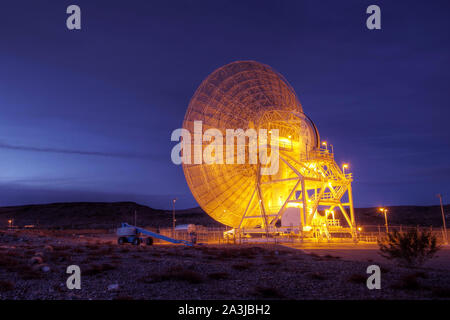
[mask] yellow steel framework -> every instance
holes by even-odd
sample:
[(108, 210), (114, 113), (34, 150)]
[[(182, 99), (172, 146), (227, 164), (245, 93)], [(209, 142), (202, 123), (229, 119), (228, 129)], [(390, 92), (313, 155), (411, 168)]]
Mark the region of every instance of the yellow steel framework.
[[(188, 184), (197, 202), (211, 217), (228, 226), (238, 229), (258, 229), (268, 233), (278, 232), (280, 221), (289, 208), (298, 212), (297, 229), (303, 236), (322, 234), (329, 238), (332, 231), (348, 232), (355, 236), (355, 222), (351, 184), (353, 176), (349, 173), (345, 174), (336, 163), (332, 151), (321, 147), (318, 131), (314, 124), (304, 113), (301, 105), (293, 89), (281, 75), (266, 65), (251, 61), (243, 61), (232, 63), (216, 70), (203, 81), (192, 98), (182, 127), (194, 133), (194, 121), (201, 121), (203, 135), (207, 129), (216, 128), (225, 134), (227, 129), (266, 129), (270, 138), (273, 130), (278, 130), (279, 169), (276, 173), (269, 175), (261, 175), (262, 164), (249, 164), (249, 139), (245, 144), (245, 164), (211, 163), (183, 163), (183, 169)], [(343, 229), (335, 215), (335, 208), (339, 210), (348, 227)], [(199, 148), (194, 143), (191, 152), (203, 152), (207, 144), (203, 145)], [(273, 141), (263, 146), (274, 153)], [(239, 151), (234, 154), (236, 160)]]

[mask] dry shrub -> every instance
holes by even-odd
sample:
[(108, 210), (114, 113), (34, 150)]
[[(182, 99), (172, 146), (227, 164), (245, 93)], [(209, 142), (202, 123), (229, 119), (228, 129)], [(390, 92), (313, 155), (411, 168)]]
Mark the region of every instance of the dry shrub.
[(0, 280), (0, 292), (4, 292), (13, 290), (15, 288), (15, 284), (13, 282), (9, 281)]
[(360, 284), (365, 284), (367, 280), (367, 277), (363, 275), (359, 274), (353, 274), (346, 280), (349, 282)]
[(31, 265), (42, 264), (43, 262), (43, 261), (42, 257), (38, 256), (35, 256), (30, 259), (30, 263)]
[(281, 265), (281, 262), (277, 260), (275, 260), (271, 259), (273, 260), (269, 260), (265, 263), (268, 265), (276, 266)]
[(104, 247), (99, 250), (96, 254), (103, 255), (107, 255), (113, 253), (113, 247), (109, 246), (108, 247)]
[(423, 288), (421, 284), (419, 283), (418, 278), (423, 276), (419, 273), (412, 273), (414, 274), (409, 274), (405, 276), (404, 276), (397, 282), (393, 285), (392, 284), (392, 288), (396, 289), (405, 290), (419, 290)]
[(87, 249), (92, 250), (96, 250), (100, 249), (100, 245), (98, 244), (87, 244), (86, 247)]
[(154, 273), (150, 274), (146, 277), (141, 278), (140, 280), (146, 283), (153, 283), (167, 281), (185, 281), (194, 284), (200, 283), (204, 281), (203, 277), (201, 274), (191, 270), (186, 269), (181, 266), (178, 266), (169, 268), (166, 272), (160, 273)]
[(262, 255), (265, 251), (267, 251), (262, 248), (258, 247), (246, 247), (242, 248), (226, 248), (219, 250), (221, 249), (214, 251), (210, 251), (209, 254), (215, 255), (217, 260), (225, 260), (241, 258), (251, 259), (255, 258), (256, 255)]
[(387, 259), (396, 261), (401, 265), (409, 267), (413, 267), (421, 265), (427, 260), (432, 258), (439, 249), (437, 245), (437, 240), (435, 235), (428, 231), (421, 232), (415, 229), (407, 232), (401, 232), (395, 231), (387, 234), (387, 238), (382, 241), (379, 241), (380, 255)]
[(342, 258), (338, 256), (334, 256), (332, 255), (328, 254), (322, 257), (326, 258), (324, 259), (333, 260), (338, 260)]
[(48, 267), (49, 266), (43, 263), (40, 264), (36, 264), (31, 267), (33, 271), (38, 272), (44, 271), (43, 270), (44, 267)]
[(19, 259), (5, 255), (0, 255), (0, 267), (2, 267), (8, 271), (15, 271), (15, 268), (21, 263)]
[(294, 254), (291, 258), (291, 259), (296, 260), (304, 260), (304, 256), (301, 254)]
[(308, 255), (313, 258), (313, 259), (317, 261), (321, 261), (324, 260), (321, 256), (315, 253), (309, 253)]
[(256, 295), (261, 298), (266, 298), (279, 299), (284, 298), (284, 296), (277, 288), (269, 287), (263, 287), (259, 286), (255, 288), (254, 293)]
[(22, 252), (11, 250), (10, 250), (5, 253), (5, 254), (11, 257), (19, 258), (23, 258), (24, 257), (24, 253)]
[(112, 254), (108, 256), (108, 258), (116, 262), (121, 262), (122, 258), (122, 257), (116, 254)]
[(383, 275), (383, 273), (387, 273), (390, 272), (390, 268), (384, 267), (385, 266), (380, 266), (380, 271)]
[(117, 269), (117, 266), (112, 264), (106, 263), (102, 263), (104, 264), (93, 264), (89, 266), (86, 270), (82, 270), (82, 275), (86, 275), (88, 276), (100, 274), (105, 272), (111, 270)]
[(64, 245), (60, 246), (56, 246), (52, 247), (54, 248), (54, 251), (65, 251), (73, 249), (72, 248), (72, 247), (67, 245)]
[(421, 271), (420, 271), (410, 274), (410, 276), (418, 278), (427, 279), (428, 277), (428, 276), (425, 272)]
[(237, 251), (237, 253), (239, 257), (252, 258), (256, 255), (258, 255), (263, 254), (266, 250), (262, 248), (258, 247), (251, 247), (247, 248), (239, 248)]
[(43, 275), (41, 271), (35, 270), (31, 267), (29, 266), (23, 265), (21, 266), (16, 268), (16, 270), (15, 270), (23, 280), (29, 280), (42, 279)]
[(71, 254), (67, 252), (60, 251), (56, 252), (53, 252), (50, 257), (51, 260), (57, 262), (71, 262), (72, 260), (72, 254)]
[(214, 280), (224, 280), (229, 278), (230, 277), (229, 273), (225, 272), (214, 272), (216, 273), (212, 273), (208, 274), (208, 278)]
[(324, 275), (318, 272), (314, 272), (314, 273), (309, 274), (309, 278), (313, 279), (314, 280), (324, 280), (327, 278)]
[(243, 262), (239, 263), (232, 265), (232, 268), (236, 270), (241, 271), (250, 269), (253, 265), (252, 263), (248, 262)]
[(30, 248), (30, 249), (25, 250), (24, 252), (27, 256), (34, 255), (35, 250), (34, 250)]

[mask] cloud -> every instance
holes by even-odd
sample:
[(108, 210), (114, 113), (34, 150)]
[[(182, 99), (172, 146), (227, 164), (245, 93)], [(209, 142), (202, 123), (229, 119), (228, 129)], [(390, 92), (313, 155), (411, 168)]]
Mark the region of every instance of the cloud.
[(3, 142), (0, 142), (0, 148), (3, 149), (15, 150), (33, 152), (53, 153), (66, 154), (71, 154), (87, 156), (117, 157), (120, 158), (129, 158), (152, 159), (159, 158), (158, 156), (150, 154), (128, 153), (105, 152), (97, 151), (91, 151), (71, 149), (60, 148), (44, 147), (39, 147), (18, 145), (14, 145)]

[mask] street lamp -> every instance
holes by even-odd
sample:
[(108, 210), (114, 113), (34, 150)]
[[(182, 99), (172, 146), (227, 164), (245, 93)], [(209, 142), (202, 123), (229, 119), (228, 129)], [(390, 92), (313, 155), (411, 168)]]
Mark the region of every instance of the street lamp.
[(12, 228), (13, 220), (11, 219), (8, 220), (9, 228)]
[(327, 143), (328, 142), (324, 141), (322, 142), (322, 146), (323, 146), (326, 148), (324, 149), (328, 151), (327, 144)]
[(443, 223), (443, 230), (444, 240), (445, 244), (448, 244), (447, 232), (446, 225), (444, 210), (443, 205), (442, 199), (442, 195), (440, 194), (437, 195), (437, 196), (440, 200), (441, 211), (442, 215)]
[(345, 169), (347, 169), (349, 167), (348, 164), (343, 164), (342, 169), (344, 176), (345, 174)]
[(385, 219), (386, 233), (389, 233), (388, 226), (387, 215), (387, 211), (389, 211), (385, 208), (380, 208), (380, 210), (379, 208), (380, 212), (384, 213)]
[(173, 220), (173, 236), (175, 236), (175, 225), (176, 221), (175, 216), (175, 204), (177, 200), (177, 198), (175, 198), (172, 200), (173, 204), (173, 218), (172, 216)]

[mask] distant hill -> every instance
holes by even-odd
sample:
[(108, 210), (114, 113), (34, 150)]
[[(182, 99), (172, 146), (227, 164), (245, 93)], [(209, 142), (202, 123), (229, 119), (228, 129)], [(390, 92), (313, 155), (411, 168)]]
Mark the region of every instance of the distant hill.
[[(134, 212), (137, 212), (137, 224), (141, 226), (158, 227), (170, 227), (172, 223), (172, 211), (155, 209), (132, 202), (102, 203), (83, 202), (76, 203), (58, 203), (35, 205), (0, 207), (0, 227), (6, 227), (9, 219), (13, 219), (16, 226), (33, 225), (38, 225), (45, 228), (72, 228), (77, 229), (100, 228), (115, 228), (122, 222), (134, 223)], [(415, 225), (439, 227), (443, 224), (439, 206), (391, 206), (388, 213), (389, 225)], [(191, 223), (213, 227), (223, 226), (207, 215), (200, 207), (176, 211), (176, 224), (183, 224)], [(356, 208), (355, 213), (358, 225), (384, 225), (384, 216), (375, 208)], [(446, 205), (444, 209), (447, 215), (450, 213), (450, 205)], [(447, 227), (450, 227), (450, 217), (448, 215)]]
[[(440, 206), (391, 206), (386, 208), (388, 209), (388, 223), (391, 225), (406, 225), (417, 226), (415, 225), (425, 226), (442, 227), (442, 215)], [(358, 225), (384, 225), (384, 215), (380, 213), (378, 208), (356, 208), (355, 212)], [(444, 212), (447, 216), (447, 228), (450, 228), (450, 205), (444, 205)]]
[[(0, 207), (0, 227), (6, 227), (9, 219), (14, 219), (14, 224), (18, 226), (30, 225), (34, 225), (46, 228), (72, 228), (76, 229), (103, 228), (115, 228), (123, 222), (134, 223), (134, 213), (136, 210), (137, 223), (139, 226), (162, 227), (167, 227), (172, 226), (172, 211), (155, 209), (142, 205), (131, 202), (101, 203), (103, 202), (79, 202), (75, 203), (59, 203), (32, 205)], [(176, 210), (176, 224), (182, 224), (193, 223), (208, 226), (219, 226), (221, 225), (206, 214), (199, 208), (187, 210)]]

